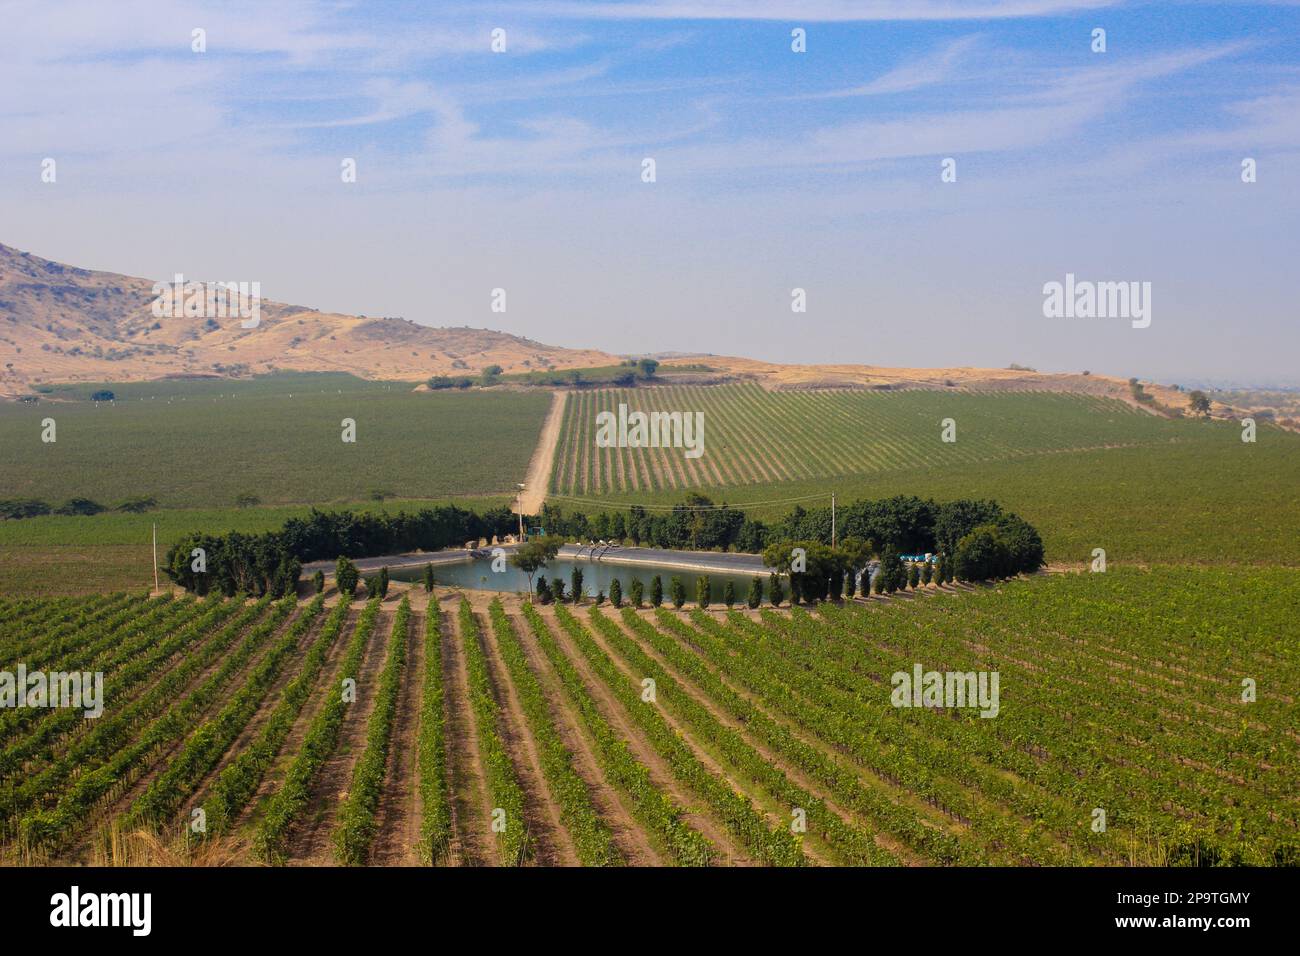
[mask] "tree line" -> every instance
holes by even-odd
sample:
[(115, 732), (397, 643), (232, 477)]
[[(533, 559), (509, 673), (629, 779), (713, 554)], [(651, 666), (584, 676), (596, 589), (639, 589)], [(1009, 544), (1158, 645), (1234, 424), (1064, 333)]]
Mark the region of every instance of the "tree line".
[(342, 556), (367, 557), (418, 550), (433, 551), (511, 532), (519, 519), (504, 506), (477, 513), (451, 504), (396, 514), (349, 511), (321, 511), (313, 508), (306, 517), (288, 519), (279, 530), (255, 534), (235, 532), (218, 535), (191, 532), (169, 547), (163, 567), (170, 580), (189, 590), (204, 594), (214, 588), (229, 596), (242, 592), (256, 595), (285, 593), (297, 585), (303, 563)]
[[(552, 540), (587, 540), (596, 537), (630, 540), (633, 544), (673, 549), (726, 550), (765, 554), (770, 567), (790, 575), (791, 586), (813, 598), (842, 595), (870, 561), (879, 560), (888, 582), (897, 585), (899, 554), (943, 554), (948, 578), (976, 581), (1034, 571), (1043, 565), (1043, 546), (1036, 528), (994, 502), (963, 499), (942, 503), (909, 495), (855, 502), (837, 510), (837, 547), (832, 548), (830, 508), (796, 509), (772, 525), (746, 516), (742, 510), (693, 494), (669, 512), (651, 514), (639, 506), (623, 511), (567, 514), (546, 504), (539, 520)], [(257, 534), (188, 534), (170, 546), (163, 566), (171, 581), (200, 594), (216, 587), (224, 593), (281, 594), (296, 586), (303, 563), (322, 559), (368, 557), (419, 550), (434, 551), (514, 531), (518, 518), (504, 506), (479, 513), (451, 505), (394, 514), (313, 509), (306, 517), (289, 519), (279, 530)], [(803, 551), (798, 565), (792, 556), (797, 547)]]

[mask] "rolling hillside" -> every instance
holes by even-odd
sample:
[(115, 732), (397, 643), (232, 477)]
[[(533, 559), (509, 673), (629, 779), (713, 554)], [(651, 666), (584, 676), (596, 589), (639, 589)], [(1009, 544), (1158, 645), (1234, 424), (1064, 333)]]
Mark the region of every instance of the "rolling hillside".
[(500, 332), (468, 328), (434, 328), (398, 318), (343, 315), (262, 299), (260, 326), (245, 330), (238, 319), (209, 320), (201, 317), (154, 317), (153, 280), (67, 266), (0, 244), (0, 396), (26, 394), (35, 383), (102, 381), (123, 382), (174, 377), (241, 376), (278, 370), (351, 372), (366, 378), (420, 380), (432, 374), (475, 373), (493, 363), (510, 372), (612, 364), (618, 360), (600, 351), (556, 348)]

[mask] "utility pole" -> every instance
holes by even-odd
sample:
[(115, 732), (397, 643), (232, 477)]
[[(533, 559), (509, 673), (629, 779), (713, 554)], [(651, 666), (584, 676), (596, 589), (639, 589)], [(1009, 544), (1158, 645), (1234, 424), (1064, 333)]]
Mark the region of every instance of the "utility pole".
[(155, 592), (159, 590), (159, 578), (158, 573), (157, 550), (156, 521), (152, 524), (153, 542), (153, 549), (154, 587)]
[(833, 491), (831, 495), (832, 521), (832, 548), (836, 547), (837, 543), (836, 530), (836, 497)]

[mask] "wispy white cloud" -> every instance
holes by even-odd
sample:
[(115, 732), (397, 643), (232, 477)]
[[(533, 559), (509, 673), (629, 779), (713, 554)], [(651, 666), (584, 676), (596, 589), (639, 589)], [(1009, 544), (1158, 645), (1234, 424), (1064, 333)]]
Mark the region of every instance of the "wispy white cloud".
[(957, 66), (980, 41), (980, 36), (973, 35), (956, 39), (924, 57), (909, 60), (866, 84), (798, 97), (802, 99), (837, 99), (851, 97), (885, 95), (912, 91), (951, 80)]
[(498, 9), (534, 15), (599, 20), (777, 20), (795, 22), (944, 21), (985, 20), (1049, 16), (1113, 6), (1118, 0), (911, 0), (644, 0), (640, 2), (607, 2), (581, 3), (568, 0), (537, 0), (526, 4), (508, 3), (499, 5)]

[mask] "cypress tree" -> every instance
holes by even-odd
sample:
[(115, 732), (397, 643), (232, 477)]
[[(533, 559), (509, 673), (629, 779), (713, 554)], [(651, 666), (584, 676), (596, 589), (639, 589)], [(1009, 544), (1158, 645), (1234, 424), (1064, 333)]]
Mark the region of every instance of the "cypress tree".
[(609, 599), (612, 605), (616, 608), (622, 607), (622, 589), (620, 580), (616, 578), (611, 582), (609, 594)]
[(642, 607), (643, 603), (644, 590), (642, 582), (638, 578), (633, 578), (630, 585), (630, 600), (633, 606), (637, 608)]
[(664, 594), (662, 581), (660, 575), (656, 575), (652, 578), (651, 587), (651, 603), (656, 609), (662, 605)]
[(696, 588), (696, 596), (698, 605), (701, 609), (705, 609), (709, 607), (710, 599), (710, 582), (707, 575), (701, 575), (697, 577)]
[(758, 577), (754, 577), (750, 583), (747, 601), (747, 604), (752, 610), (760, 606), (763, 596), (763, 586), (762, 579)]
[(770, 584), (769, 588), (770, 602), (773, 607), (779, 607), (784, 599), (784, 591), (781, 579), (777, 574), (773, 573), (770, 576)]
[(733, 582), (728, 580), (724, 587), (723, 601), (726, 607), (730, 609), (734, 606), (735, 600), (735, 587)]

